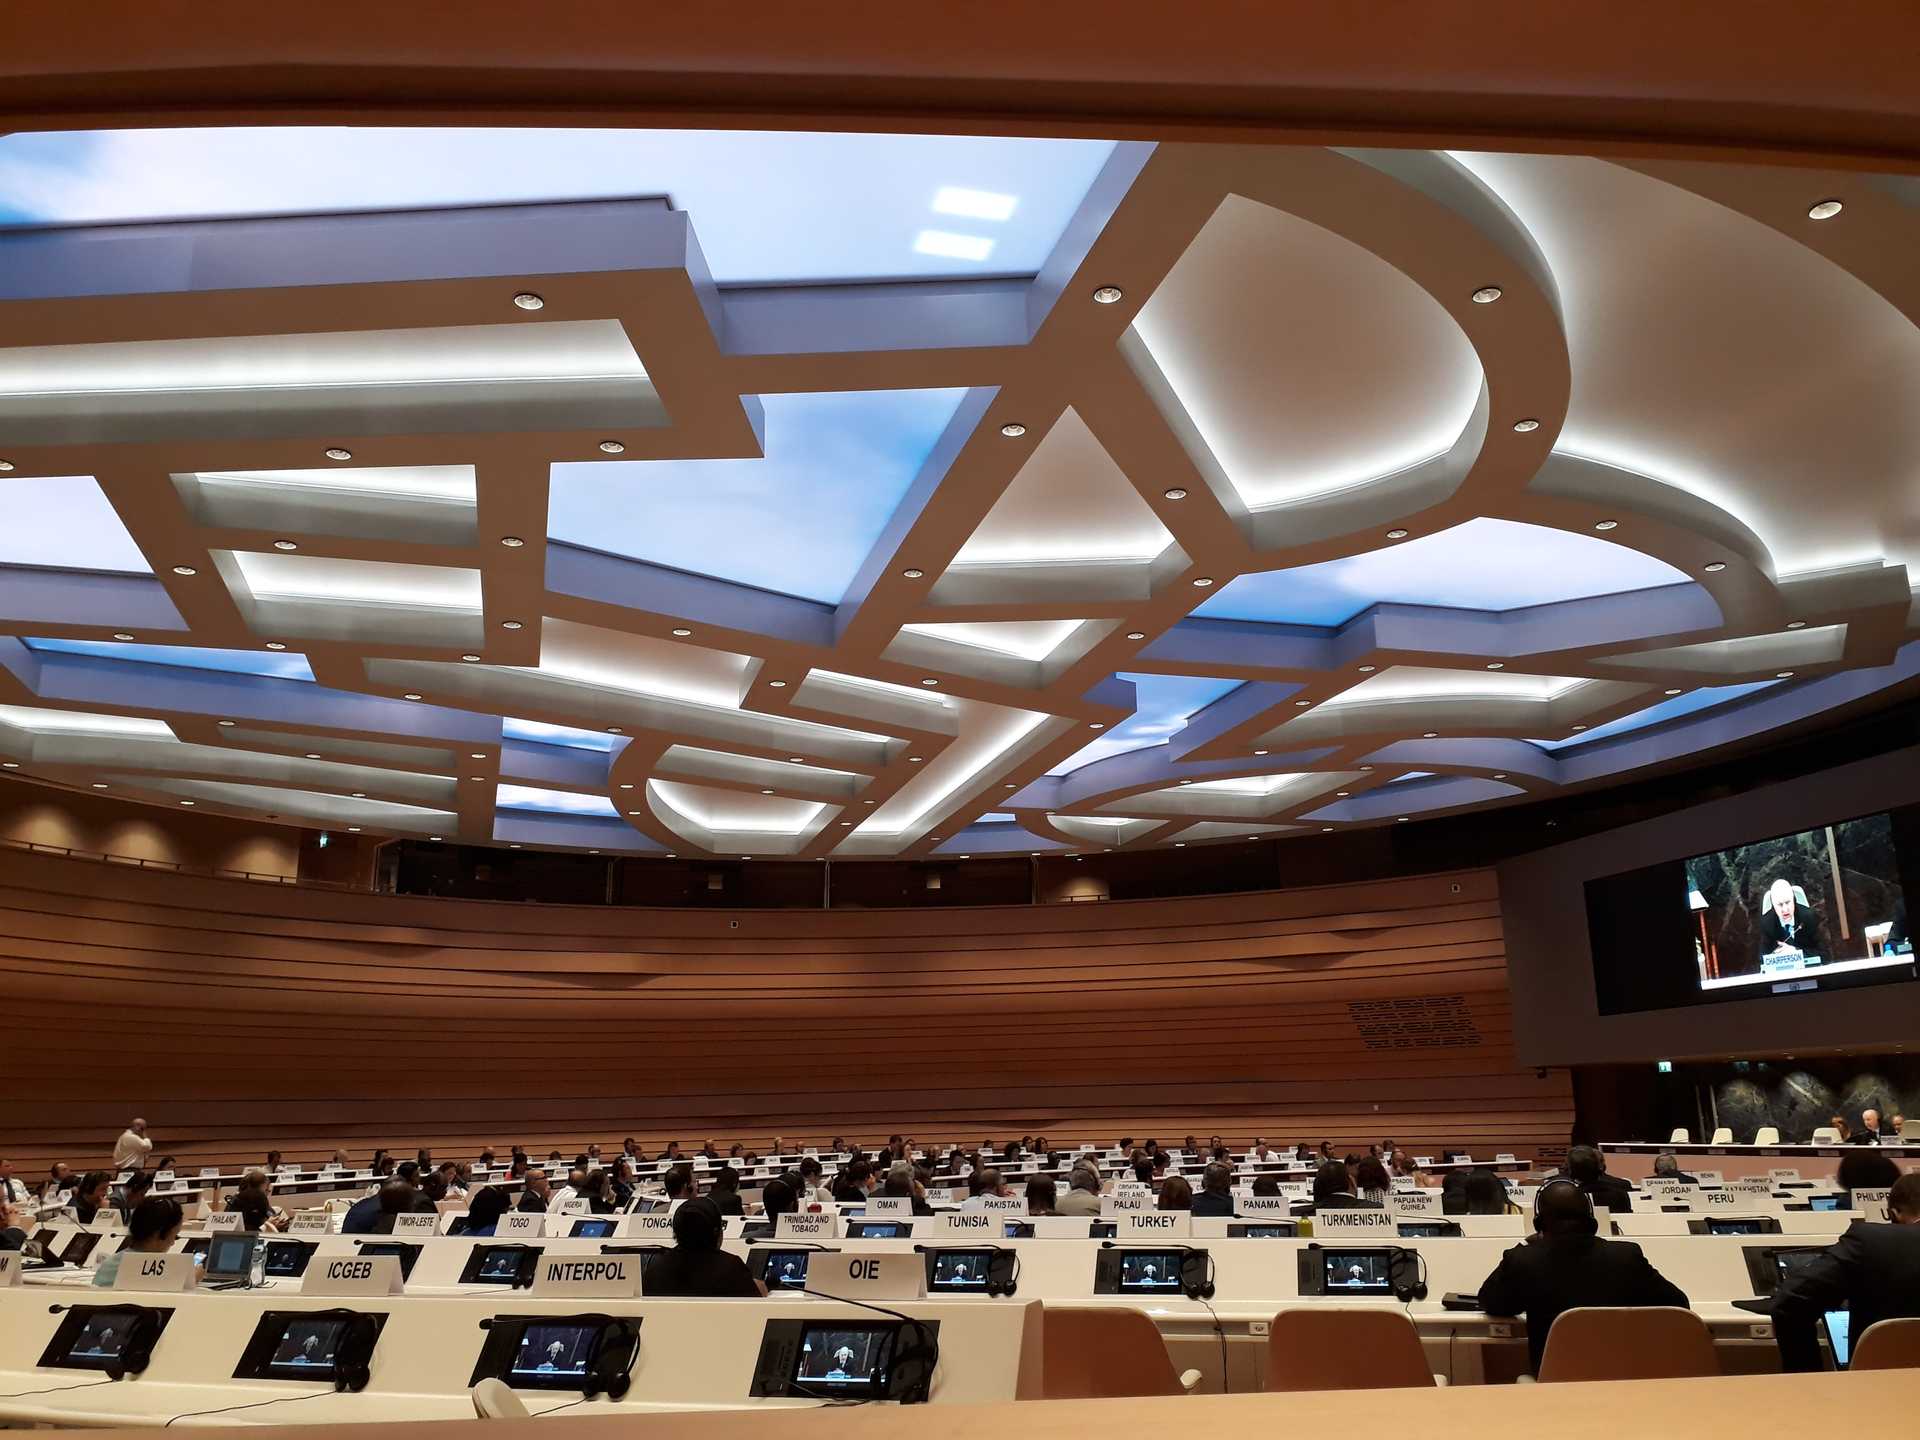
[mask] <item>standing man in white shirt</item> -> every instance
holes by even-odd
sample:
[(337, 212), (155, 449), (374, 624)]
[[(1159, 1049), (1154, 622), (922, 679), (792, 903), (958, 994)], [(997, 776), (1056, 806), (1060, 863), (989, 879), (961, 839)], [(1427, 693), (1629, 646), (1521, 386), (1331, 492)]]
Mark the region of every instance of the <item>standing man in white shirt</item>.
[(154, 1144), (146, 1135), (147, 1123), (143, 1118), (135, 1117), (118, 1139), (113, 1150), (113, 1167), (116, 1172), (143, 1168)]

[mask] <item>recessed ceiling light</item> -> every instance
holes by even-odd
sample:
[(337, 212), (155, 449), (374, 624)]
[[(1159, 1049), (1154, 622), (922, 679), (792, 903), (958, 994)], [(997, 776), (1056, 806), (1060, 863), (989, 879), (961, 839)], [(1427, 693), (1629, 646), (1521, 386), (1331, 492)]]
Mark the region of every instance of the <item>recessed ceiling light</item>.
[(1438, 732), (1423, 732), (1423, 738), (1438, 738)]
[(1536, 418), (1528, 417), (1517, 420), (1511, 428), (1518, 433), (1530, 433), (1540, 428), (1540, 421)]
[(608, 726), (605, 733), (614, 734), (619, 734), (623, 733), (622, 728), (618, 726)]
[(178, 802), (181, 806), (190, 807), (194, 806), (196, 802), (189, 799), (184, 799)]
[(1092, 298), (1096, 303), (1105, 304), (1114, 304), (1121, 300), (1124, 294), (1123, 290), (1119, 287), (1111, 285), (1103, 285), (1093, 290)]
[(9, 460), (0, 460), (0, 473), (12, 472), (15, 468), (15, 464)]
[(92, 788), (101, 789), (109, 788), (107, 782), (92, 782)]
[(9, 769), (16, 769), (20, 768), (19, 762), (7, 761), (0, 763), (0, 768)]
[(1298, 708), (1308, 708), (1311, 704), (1311, 700), (1301, 699), (1292, 703)]
[(1704, 567), (1705, 573), (1718, 573), (1724, 571), (1727, 567), (1726, 563), (1717, 561), (1706, 564)]
[(486, 752), (470, 752), (470, 759), (481, 760), (486, 758)]
[(1336, 792), (1336, 798), (1346, 798), (1350, 796), (1351, 792), (1347, 790), (1341, 790)]
[(838, 823), (843, 827), (851, 827), (854, 822), (850, 820), (843, 820)]
[(744, 861), (749, 860), (753, 857), (749, 855), (743, 854), (739, 858)]
[(1018, 422), (1007, 422), (1000, 427), (1000, 433), (1004, 436), (1010, 438), (1017, 438), (1024, 435), (1027, 431), (1026, 425)]
[(598, 442), (597, 448), (604, 453), (615, 455), (624, 453), (626, 448), (623, 442), (616, 440), (609, 439)]
[(284, 651), (287, 647), (284, 642), (266, 642), (265, 648), (271, 651)]
[(1797, 672), (1790, 670), (1777, 672), (1776, 678), (1782, 680), (1793, 678)]
[(1670, 697), (1679, 695), (1683, 693), (1682, 689), (1678, 687), (1674, 687), (1665, 689), (1664, 694)]
[(910, 763), (922, 763), (923, 757), (916, 755), (909, 755), (907, 758)]
[(131, 642), (136, 638), (132, 632), (114, 632), (112, 637), (115, 641), (126, 642)]
[(1192, 585), (1196, 588), (1209, 588), (1214, 584), (1214, 580), (1210, 577), (1197, 577), (1192, 581)]
[(625, 790), (630, 790), (634, 788), (634, 784), (631, 782), (622, 782), (618, 788)]
[(772, 795), (776, 792), (771, 788), (764, 788), (759, 792), (764, 795)]
[(471, 782), (483, 782), (485, 777), (479, 775), (469, 776)]
[(172, 567), (173, 573), (185, 577), (191, 577), (197, 575), (197, 568), (189, 565), (176, 565)]
[(1789, 621), (1786, 627), (1789, 630), (1796, 630), (1804, 628), (1807, 623), (1803, 620)]
[(347, 461), (353, 458), (352, 452), (344, 447), (328, 447), (324, 453), (326, 458), (337, 461)]
[(1396, 816), (1396, 822), (1407, 822), (1410, 817), (1402, 815), (1404, 816)]
[(472, 663), (476, 663), (480, 661), (482, 657), (476, 653), (463, 653), (460, 658), (463, 662)]
[(1570, 727), (1572, 731), (1583, 731), (1589, 727), (1584, 723), (1578, 723), (1580, 724), (1575, 724)]
[(775, 679), (769, 681), (770, 688), (786, 688), (788, 684), (787, 680)]
[(1494, 780), (1503, 780), (1507, 778), (1507, 772), (1495, 772), (1492, 777)]
[(1089, 722), (1087, 728), (1094, 730), (1100, 730), (1105, 728), (1104, 722)]
[(802, 764), (806, 763), (804, 758), (799, 756), (789, 756), (789, 763), (798, 764)]
[(597, 855), (601, 853), (598, 849), (590, 849), (587, 853), (594, 855)]
[(1178, 781), (1178, 784), (1183, 785), (1190, 785), (1194, 783), (1193, 780), (1183, 778)]
[(1139, 631), (1133, 631), (1127, 633), (1125, 638), (1131, 641), (1143, 641), (1146, 637), (1146, 633)]
[(297, 542), (290, 539), (275, 539), (272, 543), (274, 549), (287, 552), (295, 551), (299, 548)]
[(351, 792), (350, 798), (366, 798), (366, 792)]
[(971, 859), (972, 857), (970, 853), (959, 855), (959, 858), (964, 859)]
[(523, 538), (515, 535), (502, 536), (499, 542), (504, 548), (522, 548), (526, 543)]
[(1371, 772), (1375, 767), (1371, 764), (1364, 764), (1359, 767), (1359, 769), (1364, 772)]
[[(877, 804), (877, 801), (873, 799), (866, 799), (861, 802), (866, 806), (873, 806)], [(1008, 788), (1012, 788), (1010, 785)]]
[(925, 677), (919, 682), (926, 687), (935, 687), (941, 683), (937, 678), (929, 677)]
[(537, 311), (543, 309), (545, 304), (544, 298), (538, 294), (531, 292), (522, 292), (513, 296), (513, 304), (520, 309), (527, 311)]
[(231, 719), (222, 719), (216, 722), (219, 727), (226, 728), (234, 727), (237, 723)]
[(1398, 540), (1407, 538), (1409, 531), (1403, 528), (1395, 528), (1387, 531), (1385, 536), (1390, 540)]
[(349, 833), (361, 833), (362, 827), (352, 826), (347, 827)]
[(1504, 662), (1490, 662), (1484, 667), (1490, 671), (1498, 671), (1504, 669)]
[(322, 758), (321, 752), (306, 752), (304, 758), (311, 760), (318, 760)]
[(517, 631), (523, 628), (523, 622), (509, 619), (501, 621), (501, 628), (511, 631)]
[(671, 631), (672, 636), (679, 638), (686, 638), (691, 636), (693, 632), (690, 628), (684, 627), (675, 627)]
[(1499, 286), (1484, 286), (1472, 292), (1471, 298), (1475, 304), (1490, 304), (1502, 297), (1503, 291)]
[(1264, 756), (1270, 752), (1265, 749), (1257, 749), (1252, 753), (1256, 756)]
[(517, 849), (522, 847), (518, 842), (510, 843), (509, 848)]
[(903, 577), (912, 580), (916, 580), (924, 576), (924, 570), (914, 567), (903, 569), (901, 573)]
[(1809, 219), (1818, 220), (1824, 220), (1832, 218), (1840, 213), (1844, 207), (1840, 200), (1830, 198), (1816, 203), (1807, 211)]
[(1358, 672), (1364, 674), (1376, 672), (1377, 666), (1369, 664), (1358, 667)]
[(1617, 528), (1618, 524), (1617, 520), (1607, 519), (1595, 523), (1593, 528), (1597, 531), (1603, 532), (1610, 531)]
[(1173, 487), (1163, 491), (1164, 498), (1176, 501), (1186, 498), (1189, 492), (1185, 487)]
[(423, 698), (420, 692), (405, 692), (404, 698), (409, 701), (419, 701)]

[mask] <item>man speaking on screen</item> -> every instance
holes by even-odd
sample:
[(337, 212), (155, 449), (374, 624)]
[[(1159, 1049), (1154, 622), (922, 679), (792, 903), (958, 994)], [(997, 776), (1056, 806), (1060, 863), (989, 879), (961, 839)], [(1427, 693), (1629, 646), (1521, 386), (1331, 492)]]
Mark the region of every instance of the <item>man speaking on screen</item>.
[[(1799, 904), (1794, 887), (1787, 879), (1781, 878), (1773, 882), (1767, 893), (1767, 905), (1759, 924), (1760, 938), (1759, 949), (1764, 968), (1779, 968), (1777, 961), (1820, 957), (1822, 950), (1817, 922), (1811, 910)], [(1768, 959), (1777, 963), (1766, 967)]]

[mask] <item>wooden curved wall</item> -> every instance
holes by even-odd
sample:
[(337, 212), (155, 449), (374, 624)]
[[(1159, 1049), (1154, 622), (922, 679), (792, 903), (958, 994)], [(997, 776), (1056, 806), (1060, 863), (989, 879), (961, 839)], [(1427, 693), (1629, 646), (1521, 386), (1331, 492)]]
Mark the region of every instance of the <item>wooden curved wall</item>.
[(1390, 1137), (1415, 1149), (1534, 1150), (1564, 1145), (1572, 1116), (1568, 1079), (1516, 1066), (1498, 899), (1491, 871), (1203, 899), (901, 912), (740, 912), (566, 908), (347, 894), (153, 873), (45, 856), (0, 852), (0, 1149), (29, 1177), (55, 1159), (97, 1164), (134, 1112), (183, 1164), (257, 1160), (270, 1144), (295, 1159), (428, 1142), (448, 1156), (519, 1141), (538, 1152), (635, 1135), (645, 1141), (879, 1139), (896, 1127), (925, 1142), (1044, 1133), (1056, 1141), (1206, 1134), (1355, 1145)]

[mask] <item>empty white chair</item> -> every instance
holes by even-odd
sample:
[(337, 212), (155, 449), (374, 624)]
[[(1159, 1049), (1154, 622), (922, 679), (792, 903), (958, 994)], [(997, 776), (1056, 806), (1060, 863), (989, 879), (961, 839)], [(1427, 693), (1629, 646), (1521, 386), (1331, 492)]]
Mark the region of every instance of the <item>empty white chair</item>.
[(1814, 1145), (1830, 1145), (1840, 1143), (1841, 1138), (1838, 1130), (1831, 1127), (1823, 1127), (1813, 1130), (1811, 1140)]
[(1714, 1130), (1709, 1143), (1715, 1145), (1728, 1145), (1733, 1143), (1733, 1131), (1728, 1127), (1719, 1127)]
[(1780, 1143), (1780, 1135), (1777, 1127), (1769, 1126), (1763, 1126), (1758, 1129), (1753, 1143), (1758, 1146), (1765, 1146), (1776, 1145)]
[(1690, 1132), (1684, 1127), (1676, 1127), (1669, 1136), (1669, 1144), (1690, 1144)]
[(488, 1376), (474, 1385), (470, 1393), (476, 1416), (482, 1419), (505, 1419), (528, 1418), (530, 1413), (517, 1394), (500, 1379)]

